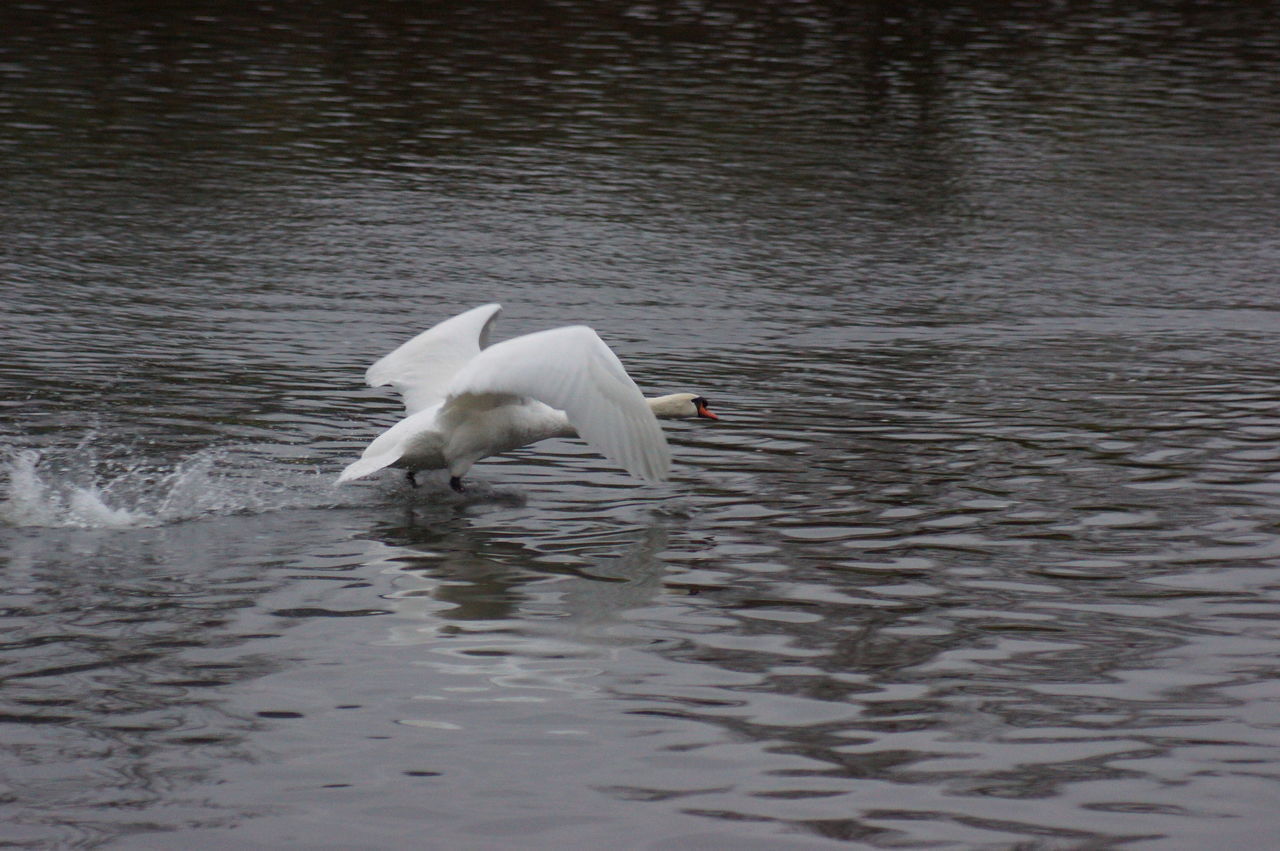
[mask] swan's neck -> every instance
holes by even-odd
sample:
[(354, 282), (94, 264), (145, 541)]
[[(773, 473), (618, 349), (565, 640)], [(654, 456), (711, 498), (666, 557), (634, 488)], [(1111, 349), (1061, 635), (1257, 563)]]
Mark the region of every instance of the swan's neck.
[[(565, 412), (540, 403), (534, 403), (522, 409), (515, 425), (520, 433), (521, 445), (543, 439), (558, 437), (577, 437), (578, 433)], [(662, 418), (674, 418), (692, 416), (692, 407), (689, 401), (691, 394), (673, 394), (644, 399), (656, 416)]]
[(678, 393), (663, 396), (651, 397), (644, 399), (656, 417), (664, 418), (674, 418), (690, 416), (692, 407), (689, 401), (692, 397), (690, 394)]
[[(577, 437), (578, 433), (564, 412), (539, 403), (526, 411), (527, 420), (523, 424), (532, 441), (556, 437)], [(692, 416), (691, 394), (677, 394), (645, 398), (646, 403), (658, 418), (676, 418)]]

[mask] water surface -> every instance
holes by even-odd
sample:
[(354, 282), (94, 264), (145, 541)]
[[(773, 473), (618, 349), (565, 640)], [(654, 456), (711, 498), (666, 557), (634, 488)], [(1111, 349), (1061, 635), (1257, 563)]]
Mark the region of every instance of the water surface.
[[(129, 14), (90, 4), (26, 2), (0, 12), (0, 264), (6, 356), (0, 364), (0, 778), (0, 840), (13, 847), (629, 847), (1258, 848), (1277, 832), (1280, 557), (1280, 255), (1280, 122), (1276, 15), (1262, 4), (951, 4), (835, 9), (828, 4), (508, 5), (325, 4), (238, 12), (196, 2)], [(724, 419), (667, 424), (677, 472), (665, 485), (637, 484), (578, 442), (554, 441), (478, 465), (465, 496), (435, 478), (414, 492), (393, 474), (335, 489), (335, 474), (398, 415), (394, 397), (361, 386), (364, 367), (418, 330), (473, 305), (497, 300), (502, 337), (573, 321), (594, 325), (647, 392), (699, 391)]]

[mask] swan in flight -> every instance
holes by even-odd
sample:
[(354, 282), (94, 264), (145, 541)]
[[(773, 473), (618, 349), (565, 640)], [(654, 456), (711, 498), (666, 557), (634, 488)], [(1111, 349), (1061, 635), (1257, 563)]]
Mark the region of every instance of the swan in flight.
[(492, 303), (465, 312), (426, 330), (374, 363), (366, 372), (366, 382), (373, 387), (389, 385), (403, 396), (407, 416), (373, 440), (361, 456), (340, 473), (338, 484), (366, 476), (385, 467), (405, 468), (409, 483), (416, 487), (415, 471), (447, 468), (454, 491), (463, 491), (462, 478), (477, 460), (552, 437), (578, 436), (633, 475), (656, 482), (667, 478), (671, 455), (656, 417), (718, 419), (701, 395), (680, 393), (646, 399), (612, 351), (590, 327), (578, 325), (541, 331), (489, 345), (489, 337), (502, 306)]

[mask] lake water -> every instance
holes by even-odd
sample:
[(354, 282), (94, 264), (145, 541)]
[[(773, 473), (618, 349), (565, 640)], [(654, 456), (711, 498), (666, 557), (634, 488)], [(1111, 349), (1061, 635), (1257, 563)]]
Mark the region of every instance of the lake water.
[[(238, 848), (1261, 848), (1280, 832), (1280, 30), (1268, 3), (741, 3), (278, 4), (237, 12), (202, 0), (119, 9), (75, 1), (11, 3), (0, 15), (0, 723), (0, 843), (7, 847)], [(365, 366), (424, 327), (488, 300), (505, 304), (498, 337), (581, 321), (598, 329), (646, 392), (699, 391), (723, 419), (667, 423), (676, 475), (657, 487), (632, 480), (577, 441), (552, 441), (477, 465), (462, 496), (435, 476), (415, 492), (394, 472), (336, 489), (336, 473), (400, 412), (393, 395), (361, 386)]]

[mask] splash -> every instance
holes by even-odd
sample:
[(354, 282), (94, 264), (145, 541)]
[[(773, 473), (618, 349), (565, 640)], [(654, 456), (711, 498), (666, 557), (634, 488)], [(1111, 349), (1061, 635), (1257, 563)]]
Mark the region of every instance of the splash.
[(202, 450), (174, 465), (160, 466), (139, 459), (115, 466), (101, 463), (83, 444), (74, 452), (49, 455), (30, 449), (0, 453), (0, 475), (7, 474), (7, 481), (0, 485), (0, 524), (29, 527), (113, 528), (158, 526), (193, 519), (201, 516), (252, 513), (289, 508), (320, 507), (333, 504), (333, 491), (317, 473), (276, 469), (268, 475), (271, 465), (247, 454), (237, 454), (227, 449)]
[(128, 509), (112, 507), (104, 501), (100, 490), (95, 486), (61, 489), (44, 480), (36, 469), (41, 455), (32, 449), (17, 453), (6, 465), (9, 475), (8, 490), (5, 500), (0, 503), (0, 520), (15, 526), (58, 526), (113, 527), (140, 525), (141, 517)]

